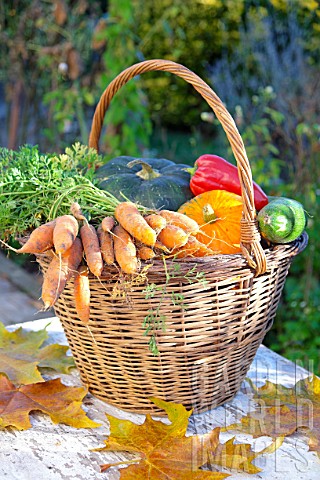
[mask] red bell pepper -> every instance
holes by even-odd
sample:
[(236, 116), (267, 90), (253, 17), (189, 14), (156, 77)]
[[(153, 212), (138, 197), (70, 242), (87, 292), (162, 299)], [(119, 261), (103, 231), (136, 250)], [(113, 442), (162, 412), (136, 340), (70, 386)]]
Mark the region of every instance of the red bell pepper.
[[(191, 176), (190, 187), (192, 193), (196, 196), (207, 191), (214, 190), (225, 190), (236, 194), (241, 195), (241, 187), (237, 167), (227, 161), (221, 157), (209, 154), (206, 154), (199, 157), (195, 162), (194, 169), (190, 169)], [(260, 186), (253, 182), (254, 198), (255, 206), (258, 211), (268, 203), (268, 198)]]

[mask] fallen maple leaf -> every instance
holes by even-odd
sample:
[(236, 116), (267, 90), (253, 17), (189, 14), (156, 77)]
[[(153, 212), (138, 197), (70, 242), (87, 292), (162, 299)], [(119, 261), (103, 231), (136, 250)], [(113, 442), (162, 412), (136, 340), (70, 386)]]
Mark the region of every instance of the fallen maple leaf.
[(251, 444), (238, 443), (234, 443), (235, 437), (233, 437), (223, 444), (219, 443), (215, 451), (210, 456), (210, 465), (219, 465), (232, 470), (242, 471), (251, 474), (257, 473), (263, 470), (256, 466), (251, 462), (261, 455), (268, 453), (269, 454), (274, 452), (283, 443), (284, 437), (279, 437), (267, 447), (257, 453), (251, 449)]
[(28, 331), (20, 327), (12, 333), (8, 331), (0, 321), (0, 372), (4, 373), (16, 384), (27, 384), (40, 382), (44, 381), (38, 368), (51, 368), (61, 373), (68, 373), (70, 368), (74, 367), (74, 362), (72, 357), (65, 355), (69, 347), (56, 344), (40, 348), (44, 342), (49, 337), (46, 329), (38, 331)]
[(120, 480), (183, 480), (222, 479), (230, 475), (224, 472), (204, 470), (200, 467), (209, 467), (216, 470), (220, 467), (227, 468), (249, 473), (254, 473), (262, 471), (251, 462), (261, 455), (273, 452), (282, 444), (283, 438), (279, 439), (260, 452), (253, 452), (250, 444), (234, 443), (234, 437), (223, 444), (219, 443), (220, 428), (216, 428), (204, 435), (185, 436), (191, 411), (187, 411), (183, 405), (166, 402), (154, 397), (150, 399), (159, 407), (165, 410), (171, 423), (170, 425), (154, 420), (148, 414), (143, 425), (137, 425), (127, 420), (121, 420), (108, 416), (110, 424), (110, 437), (105, 442), (106, 446), (97, 450), (101, 451), (126, 452), (137, 455), (132, 459), (117, 463), (103, 465), (100, 470), (104, 471), (113, 466), (126, 465), (128, 467), (120, 470)]
[(251, 384), (254, 392), (254, 400), (259, 404), (259, 408), (241, 419), (241, 423), (224, 428), (224, 430), (232, 430), (236, 429), (250, 434), (256, 437), (267, 435), (273, 438), (290, 435), (300, 429), (303, 429), (305, 434), (309, 437), (309, 449), (316, 452), (320, 458), (320, 379), (315, 376), (311, 377), (298, 381), (293, 388), (290, 388), (267, 381), (262, 387), (258, 388)]
[(29, 416), (30, 412), (35, 411), (40, 411), (49, 415), (51, 419), (54, 423), (63, 423), (78, 428), (94, 428), (100, 425), (87, 417), (81, 406), (83, 398), (87, 394), (87, 390), (82, 387), (69, 387), (62, 384), (59, 378), (52, 380), (29, 385), (22, 386), (19, 388), (15, 387), (5, 374), (0, 374), (0, 428), (4, 428), (8, 426), (13, 426), (20, 430), (25, 430), (31, 427)]
[(118, 463), (108, 464), (101, 466), (101, 472), (113, 466), (128, 464), (127, 468), (119, 470), (121, 480), (205, 480), (219, 480), (230, 476), (224, 473), (200, 470), (200, 467), (208, 462), (208, 451), (214, 450), (218, 444), (220, 428), (216, 428), (208, 434), (185, 437), (189, 417), (193, 411), (187, 411), (183, 405), (166, 402), (155, 398), (150, 398), (156, 405), (165, 410), (171, 423), (170, 425), (152, 419), (150, 415), (146, 415), (145, 422), (141, 425), (137, 425), (127, 420), (120, 420), (111, 416), (107, 415), (110, 425), (110, 437), (105, 442), (106, 446), (97, 450), (102, 451), (120, 451), (138, 454), (135, 459)]

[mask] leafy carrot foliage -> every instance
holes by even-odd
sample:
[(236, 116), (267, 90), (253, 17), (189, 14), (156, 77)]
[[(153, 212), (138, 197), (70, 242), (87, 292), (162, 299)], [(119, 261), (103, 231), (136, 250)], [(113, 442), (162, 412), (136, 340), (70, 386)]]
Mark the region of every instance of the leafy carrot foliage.
[(103, 160), (96, 151), (76, 142), (71, 148), (66, 148), (65, 153), (59, 155), (51, 154), (42, 154), (36, 146), (25, 145), (16, 151), (0, 148), (0, 235), (1, 239), (8, 238), (12, 235), (21, 235), (58, 216), (68, 213), (73, 202), (79, 201), (88, 215), (97, 216), (101, 218), (113, 212), (115, 207), (119, 202), (108, 192), (103, 192), (96, 187), (93, 180), (95, 168)]

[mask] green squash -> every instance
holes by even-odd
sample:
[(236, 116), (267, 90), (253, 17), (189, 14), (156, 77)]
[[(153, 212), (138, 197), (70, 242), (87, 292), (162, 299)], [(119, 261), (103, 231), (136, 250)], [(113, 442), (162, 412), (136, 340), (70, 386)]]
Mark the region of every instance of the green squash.
[(190, 175), (186, 170), (190, 166), (182, 164), (178, 164), (166, 159), (147, 158), (137, 159), (127, 156), (121, 156), (113, 159), (96, 170), (95, 176), (98, 181), (98, 187), (109, 192), (121, 201), (129, 200), (151, 209), (167, 209), (175, 211), (184, 203), (193, 197), (193, 195), (189, 187), (190, 179)]
[(300, 236), (306, 227), (307, 223), (307, 218), (302, 204), (292, 199), (284, 197), (277, 197), (271, 201), (258, 212), (257, 218), (261, 235), (270, 242), (282, 244), (292, 242)]

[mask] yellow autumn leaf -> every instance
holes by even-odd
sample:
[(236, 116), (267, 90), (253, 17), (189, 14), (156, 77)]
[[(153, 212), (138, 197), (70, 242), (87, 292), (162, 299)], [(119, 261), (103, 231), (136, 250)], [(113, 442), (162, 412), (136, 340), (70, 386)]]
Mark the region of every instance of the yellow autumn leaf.
[[(219, 443), (220, 428), (216, 428), (205, 434), (201, 435), (185, 436), (191, 411), (187, 411), (183, 405), (168, 402), (155, 398), (150, 398), (158, 407), (165, 410), (171, 423), (168, 425), (160, 421), (154, 421), (149, 414), (142, 425), (137, 425), (127, 420), (122, 420), (109, 416), (110, 428), (110, 437), (105, 442), (105, 446), (98, 451), (116, 451), (127, 452), (135, 456), (129, 460), (117, 463), (103, 465), (100, 470), (105, 471), (114, 466), (128, 466), (119, 470), (121, 480), (187, 480), (222, 479), (228, 477), (228, 473), (218, 471), (222, 467), (227, 469), (250, 473), (255, 473), (261, 470), (251, 462), (256, 458), (265, 453), (271, 453), (281, 444), (283, 439), (278, 439), (268, 447), (259, 452), (253, 452), (249, 444), (235, 443), (233, 438), (224, 444)], [(204, 469), (210, 467), (215, 471)]]
[(256, 437), (267, 435), (273, 438), (290, 435), (302, 428), (303, 433), (309, 437), (309, 449), (316, 452), (320, 458), (320, 379), (315, 376), (311, 377), (298, 381), (293, 388), (290, 388), (267, 381), (260, 389), (251, 384), (254, 392), (254, 400), (259, 406), (256, 410), (243, 417), (240, 424), (235, 424), (224, 428), (224, 430), (239, 430), (250, 434)]
[(74, 367), (74, 362), (72, 357), (65, 355), (69, 347), (56, 344), (50, 345), (40, 348), (48, 337), (46, 329), (35, 331), (29, 331), (21, 327), (10, 333), (0, 321), (0, 372), (4, 373), (10, 378), (13, 383), (21, 385), (40, 382), (44, 381), (38, 368), (50, 368), (62, 373), (69, 373), (70, 368)]
[(71, 387), (63, 385), (59, 378), (52, 380), (16, 387), (13, 384), (4, 374), (0, 374), (0, 428), (12, 426), (20, 430), (25, 430), (31, 427), (29, 416), (30, 412), (36, 411), (40, 411), (50, 416), (51, 420), (55, 423), (63, 423), (78, 428), (94, 428), (100, 425), (89, 418), (82, 408), (82, 401), (87, 392), (86, 388), (80, 387)]

